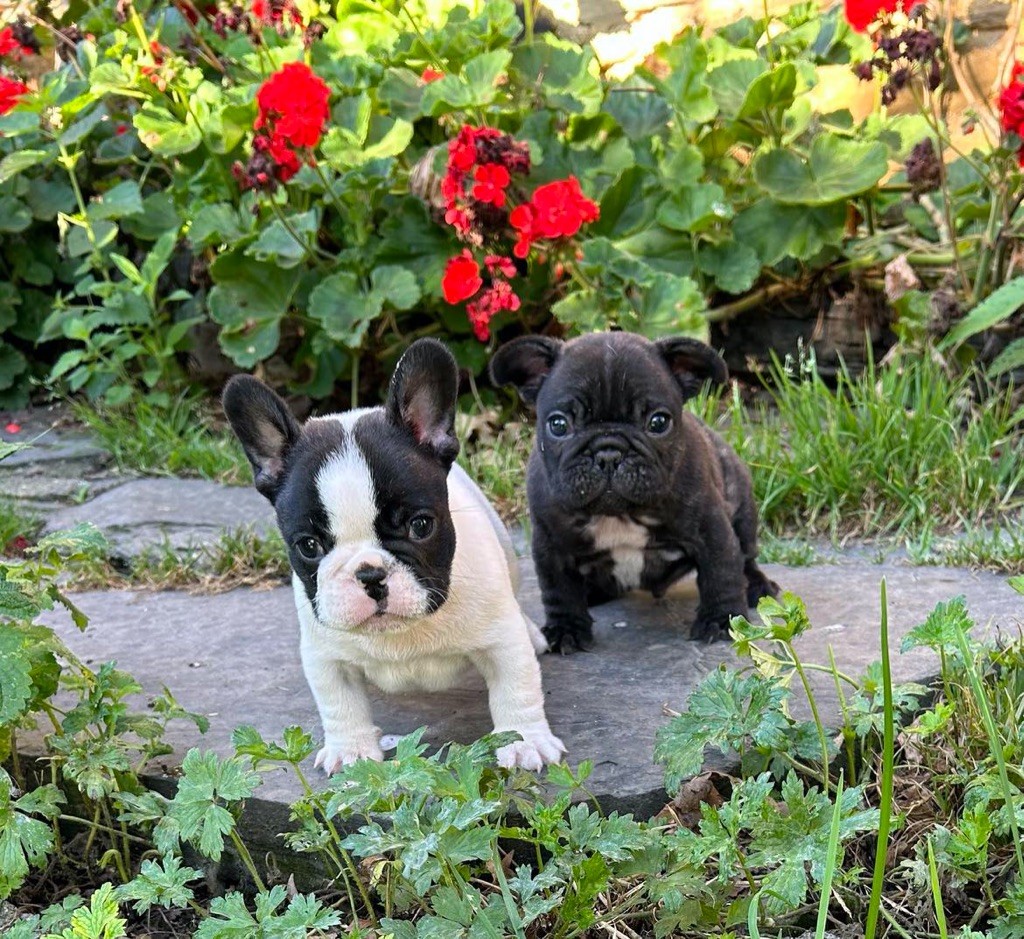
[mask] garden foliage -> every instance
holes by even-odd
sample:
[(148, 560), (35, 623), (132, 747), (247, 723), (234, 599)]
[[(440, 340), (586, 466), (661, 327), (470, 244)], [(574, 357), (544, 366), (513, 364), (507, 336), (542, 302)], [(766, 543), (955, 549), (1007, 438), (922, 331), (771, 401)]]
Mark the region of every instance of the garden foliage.
[[(870, 197), (893, 159), (902, 159), (921, 134), (913, 119), (876, 120), (854, 128), (847, 113), (818, 114), (810, 103), (820, 64), (851, 63), (868, 48), (835, 11), (820, 17), (810, 5), (795, 7), (763, 43), (766, 22), (748, 18), (705, 38), (692, 29), (661, 49), (659, 63), (621, 82), (601, 78), (590, 50), (544, 35), (526, 36), (511, 1), (482, 4), (340, 3), (332, 13), (310, 4), (271, 4), (233, 14), (199, 14), (191, 4), (110, 3), (71, 5), (57, 37), (67, 61), (0, 117), (0, 191), (4, 264), (11, 275), (0, 296), (0, 389), (7, 403), (24, 398), (32, 344), (53, 349), (51, 378), (113, 403), (126, 400), (135, 384), (158, 395), (175, 376), (193, 325), (212, 319), (224, 354), (243, 369), (280, 356), (298, 390), (324, 397), (340, 377), (358, 384), (357, 361), (383, 372), (407, 340), (420, 332), (445, 332), (462, 364), (479, 373), (486, 351), (474, 335), (474, 310), (445, 300), (441, 281), (449, 260), (480, 245), (479, 227), (504, 247), (486, 267), (475, 322), (496, 316), (495, 326), (538, 327), (552, 314), (570, 330), (620, 326), (649, 334), (706, 332), (706, 311), (769, 281), (802, 278), (843, 258), (851, 202)], [(468, 229), (446, 211), (457, 201), (442, 193), (450, 152), (463, 127), (500, 132), (529, 155), (519, 176), (481, 157), (472, 177), (473, 224)], [(597, 207), (574, 226), (523, 229), (525, 213), (552, 183), (565, 183)], [(514, 283), (515, 301), (487, 293), (497, 283)], [(536, 243), (543, 230), (561, 237)]]

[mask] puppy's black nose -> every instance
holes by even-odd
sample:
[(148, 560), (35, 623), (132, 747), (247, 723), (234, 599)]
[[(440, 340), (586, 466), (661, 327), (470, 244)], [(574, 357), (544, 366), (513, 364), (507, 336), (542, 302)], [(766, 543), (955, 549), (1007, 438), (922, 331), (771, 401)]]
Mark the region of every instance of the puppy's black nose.
[(388, 589), (386, 582), (387, 572), (384, 568), (367, 564), (360, 567), (356, 570), (355, 577), (364, 586), (364, 590), (370, 598), (378, 602), (387, 597)]
[(609, 472), (615, 469), (622, 460), (623, 456), (622, 450), (616, 447), (603, 447), (594, 453), (594, 461), (597, 467), (605, 472)]

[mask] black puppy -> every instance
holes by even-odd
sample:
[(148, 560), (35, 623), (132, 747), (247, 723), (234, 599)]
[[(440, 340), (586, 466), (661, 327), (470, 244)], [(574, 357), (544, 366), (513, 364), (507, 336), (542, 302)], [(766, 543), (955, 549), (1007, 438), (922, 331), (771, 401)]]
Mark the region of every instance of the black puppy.
[(512, 384), (537, 413), (536, 439), (528, 467), (528, 495), (533, 528), (533, 553), (546, 613), (545, 633), (552, 649), (584, 648), (592, 638), (592, 620), (587, 607), (640, 587), (660, 598), (675, 581), (696, 568), (700, 602), (690, 638), (711, 641), (727, 637), (730, 617), (743, 614), (764, 595), (776, 595), (779, 589), (757, 566), (757, 513), (748, 469), (723, 439), (681, 406), (708, 381), (722, 385), (727, 379), (727, 366), (715, 351), (695, 339), (671, 338), (653, 342), (632, 333), (590, 334), (565, 342), (543, 337), (521, 337), (498, 350), (490, 365), (495, 384)]

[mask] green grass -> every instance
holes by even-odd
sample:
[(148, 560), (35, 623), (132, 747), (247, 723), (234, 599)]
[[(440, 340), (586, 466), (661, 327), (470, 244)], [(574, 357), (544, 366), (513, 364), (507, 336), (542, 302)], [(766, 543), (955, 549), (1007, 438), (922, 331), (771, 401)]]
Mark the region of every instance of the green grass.
[(180, 550), (166, 542), (133, 559), (128, 567), (112, 563), (105, 552), (69, 567), (70, 583), (77, 589), (98, 589), (125, 587), (152, 589), (186, 589), (194, 592), (213, 593), (244, 586), (275, 586), (289, 579), (290, 570), (286, 549), (280, 534), (274, 529), (261, 536), (248, 527), (224, 532), (216, 542)]
[(912, 563), (923, 566), (938, 565), (965, 567), (1011, 575), (1024, 575), (1024, 526), (1019, 521), (1016, 525), (996, 526), (990, 529), (972, 529), (957, 538), (936, 538), (929, 532), (923, 533), (920, 538), (907, 544), (907, 554)]
[(458, 461), (470, 476), (475, 480), (506, 522), (526, 522), (528, 513), (526, 490), (526, 468), (533, 441), (532, 424), (513, 421), (497, 424), (498, 416), (494, 414), (465, 418), (460, 421), (460, 437), (463, 441)]
[(767, 377), (771, 404), (745, 409), (734, 394), (718, 424), (750, 469), (763, 521), (777, 532), (796, 531), (839, 538), (846, 535), (900, 535), (927, 530), (955, 530), (1024, 505), (1024, 460), (1020, 459), (1022, 413), (1015, 410), (1010, 392), (993, 392), (983, 399), (975, 393), (971, 376), (951, 377), (931, 358), (907, 359), (883, 366), (872, 363), (856, 379), (843, 370), (833, 390), (810, 367), (794, 372), (776, 364)]
[(764, 563), (775, 563), (793, 567), (802, 567), (830, 562), (830, 558), (822, 553), (810, 542), (797, 538), (780, 537), (768, 528), (760, 533), (758, 559)]
[(99, 441), (113, 456), (119, 468), (154, 475), (195, 476), (231, 484), (248, 484), (251, 480), (251, 472), (242, 450), (226, 425), (218, 427), (213, 418), (213, 408), (209, 403), (189, 394), (175, 398), (170, 407), (163, 408), (138, 400), (126, 407), (97, 409), (89, 403), (75, 404), (75, 416), (86, 424)]

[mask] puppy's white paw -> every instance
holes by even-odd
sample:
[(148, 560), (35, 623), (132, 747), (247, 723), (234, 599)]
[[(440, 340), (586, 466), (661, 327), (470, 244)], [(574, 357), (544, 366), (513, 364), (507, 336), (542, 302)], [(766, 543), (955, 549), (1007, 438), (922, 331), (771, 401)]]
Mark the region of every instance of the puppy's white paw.
[(539, 773), (545, 764), (559, 762), (566, 751), (564, 744), (546, 727), (527, 730), (514, 728), (524, 739), (505, 746), (498, 749), (496, 754), (499, 765), (508, 768), (519, 767)]
[(540, 654), (548, 651), (549, 647), (548, 641), (539, 627), (528, 617), (524, 615), (524, 619), (526, 623), (531, 643), (536, 653)]
[(320, 749), (315, 760), (315, 767), (321, 767), (325, 774), (329, 776), (340, 770), (344, 766), (365, 758), (377, 761), (383, 760), (384, 756), (376, 736), (367, 735), (353, 739), (341, 741), (326, 741), (324, 747)]

